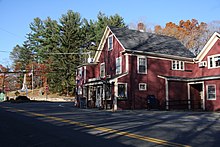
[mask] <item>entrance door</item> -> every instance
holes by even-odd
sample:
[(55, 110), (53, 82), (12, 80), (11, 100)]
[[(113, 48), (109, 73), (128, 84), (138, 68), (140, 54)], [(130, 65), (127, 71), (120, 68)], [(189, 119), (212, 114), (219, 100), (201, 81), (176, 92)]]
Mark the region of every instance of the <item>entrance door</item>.
[(200, 109), (204, 110), (205, 108), (204, 92), (204, 83), (202, 82), (197, 83), (199, 82), (195, 83), (190, 83), (189, 86), (189, 95), (190, 105), (191, 109)]
[(103, 90), (101, 86), (98, 86), (96, 90), (96, 107), (101, 108), (102, 106), (102, 96)]

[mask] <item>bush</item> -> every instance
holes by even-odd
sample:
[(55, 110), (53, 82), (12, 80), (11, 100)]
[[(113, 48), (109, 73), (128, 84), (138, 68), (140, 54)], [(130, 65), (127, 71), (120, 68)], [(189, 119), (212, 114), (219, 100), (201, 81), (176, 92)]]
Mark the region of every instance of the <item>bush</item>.
[(17, 96), (16, 99), (16, 101), (30, 101), (30, 99), (26, 96)]

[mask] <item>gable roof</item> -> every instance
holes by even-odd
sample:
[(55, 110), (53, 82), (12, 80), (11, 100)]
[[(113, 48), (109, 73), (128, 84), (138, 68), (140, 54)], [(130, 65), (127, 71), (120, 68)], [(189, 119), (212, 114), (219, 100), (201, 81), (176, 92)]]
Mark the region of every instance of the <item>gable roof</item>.
[(220, 37), (220, 34), (216, 32), (210, 37), (210, 38), (203, 48), (197, 56), (196, 59), (197, 61), (201, 62), (202, 60), (210, 50), (216, 42)]
[(178, 56), (182, 57), (191, 58), (195, 58), (195, 55), (190, 51), (179, 41), (176, 38), (167, 36), (150, 33), (146, 32), (142, 32), (135, 30), (131, 30), (127, 28), (109, 27), (110, 29), (120, 42), (126, 50), (136, 51), (140, 51), (150, 53), (168, 55)]

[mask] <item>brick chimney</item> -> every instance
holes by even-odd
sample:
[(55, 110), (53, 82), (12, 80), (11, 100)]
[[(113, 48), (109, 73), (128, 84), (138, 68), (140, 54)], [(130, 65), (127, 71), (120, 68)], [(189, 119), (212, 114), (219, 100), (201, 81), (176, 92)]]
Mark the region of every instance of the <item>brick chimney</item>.
[(143, 32), (145, 32), (145, 27), (143, 23), (141, 22), (139, 23), (138, 24), (138, 31)]

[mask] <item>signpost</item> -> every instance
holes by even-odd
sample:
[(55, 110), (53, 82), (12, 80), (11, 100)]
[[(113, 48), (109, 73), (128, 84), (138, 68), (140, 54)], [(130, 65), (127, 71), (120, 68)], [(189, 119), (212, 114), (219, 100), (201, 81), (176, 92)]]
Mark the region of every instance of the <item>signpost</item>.
[(45, 87), (46, 97), (46, 101), (48, 97), (49, 86), (47, 84)]

